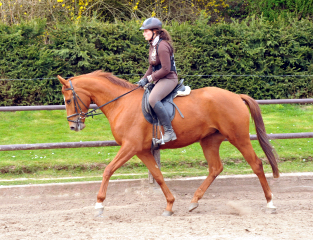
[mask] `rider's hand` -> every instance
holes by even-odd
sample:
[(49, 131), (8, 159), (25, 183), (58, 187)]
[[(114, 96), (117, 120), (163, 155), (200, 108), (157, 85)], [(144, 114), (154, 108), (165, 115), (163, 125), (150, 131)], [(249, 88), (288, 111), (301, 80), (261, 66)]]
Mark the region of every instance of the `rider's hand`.
[(140, 87), (144, 87), (147, 83), (149, 83), (148, 79), (146, 78), (142, 78), (138, 83), (138, 84)]

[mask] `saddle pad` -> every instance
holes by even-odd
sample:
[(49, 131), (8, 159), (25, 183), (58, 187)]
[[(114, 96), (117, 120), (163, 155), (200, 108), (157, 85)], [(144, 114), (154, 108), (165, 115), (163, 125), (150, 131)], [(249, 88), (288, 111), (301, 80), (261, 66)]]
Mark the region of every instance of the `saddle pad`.
[(191, 92), (191, 88), (188, 86), (184, 86), (185, 88), (186, 89), (177, 91), (177, 93), (174, 97), (174, 98), (180, 96), (188, 96)]

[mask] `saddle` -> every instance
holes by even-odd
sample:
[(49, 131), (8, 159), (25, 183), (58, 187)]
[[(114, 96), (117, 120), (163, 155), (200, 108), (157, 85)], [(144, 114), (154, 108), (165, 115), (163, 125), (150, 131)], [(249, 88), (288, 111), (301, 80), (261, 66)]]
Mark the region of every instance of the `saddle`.
[[(160, 147), (155, 144), (155, 143), (157, 139), (157, 129), (160, 125), (156, 115), (153, 110), (149, 103), (149, 96), (155, 84), (149, 83), (145, 89), (145, 91), (142, 100), (142, 111), (144, 116), (147, 121), (153, 125), (153, 129), (152, 144), (151, 150), (156, 150)], [(178, 96), (186, 96), (190, 94), (191, 90), (189, 86), (185, 86), (183, 83), (184, 79), (182, 79), (177, 85), (172, 92), (165, 97), (161, 102), (162, 102), (170, 117), (171, 122), (174, 119), (175, 115), (175, 110), (176, 108), (182, 118), (184, 118), (183, 114), (181, 112), (178, 107), (174, 102), (173, 99)]]

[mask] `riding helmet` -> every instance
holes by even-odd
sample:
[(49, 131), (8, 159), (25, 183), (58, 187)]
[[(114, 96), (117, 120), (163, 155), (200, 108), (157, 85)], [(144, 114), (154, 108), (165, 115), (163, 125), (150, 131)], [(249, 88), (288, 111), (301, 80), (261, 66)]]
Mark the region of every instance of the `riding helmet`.
[(140, 30), (149, 29), (162, 29), (162, 22), (157, 18), (152, 18), (154, 17), (150, 18), (149, 18), (144, 21), (141, 28), (140, 29)]

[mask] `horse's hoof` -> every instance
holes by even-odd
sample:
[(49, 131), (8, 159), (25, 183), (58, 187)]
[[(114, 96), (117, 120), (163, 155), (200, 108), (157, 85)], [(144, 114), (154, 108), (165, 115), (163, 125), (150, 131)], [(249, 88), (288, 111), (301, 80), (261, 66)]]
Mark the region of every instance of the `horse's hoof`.
[(271, 209), (275, 209), (277, 208), (273, 205), (273, 201), (271, 199), (271, 201), (267, 203), (267, 208)]
[(197, 208), (199, 205), (198, 203), (191, 203), (189, 207), (189, 212), (190, 212)]
[(94, 218), (103, 217), (103, 215), (102, 215), (104, 211), (104, 208), (98, 208), (100, 209), (96, 209), (96, 214), (95, 212)]
[(173, 215), (174, 212), (170, 211), (164, 211), (162, 215), (163, 216), (169, 216)]

